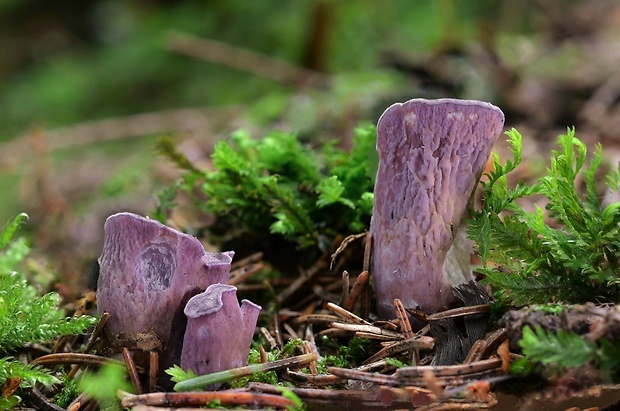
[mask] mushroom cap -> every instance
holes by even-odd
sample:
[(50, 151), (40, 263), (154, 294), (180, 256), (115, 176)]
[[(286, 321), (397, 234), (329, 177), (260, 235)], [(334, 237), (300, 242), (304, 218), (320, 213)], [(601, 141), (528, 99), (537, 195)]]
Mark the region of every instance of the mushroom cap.
[(224, 284), (213, 284), (208, 287), (206, 291), (191, 298), (188, 302), (184, 311), (188, 319), (181, 356), (181, 368), (190, 369), (198, 374), (205, 374), (246, 365), (250, 348), (258, 317), (261, 307), (247, 300), (243, 300), (240, 307), (236, 295), (236, 287)]
[[(192, 297), (188, 302), (184, 310), (185, 315), (189, 318), (196, 318), (216, 312), (222, 309), (228, 296), (225, 296), (225, 293), (232, 293), (231, 296), (236, 298), (236, 294), (237, 288), (231, 285), (218, 283), (210, 285), (205, 292), (203, 292)], [(243, 300), (242, 303), (247, 301), (253, 309), (261, 310), (261, 307), (247, 300)]]

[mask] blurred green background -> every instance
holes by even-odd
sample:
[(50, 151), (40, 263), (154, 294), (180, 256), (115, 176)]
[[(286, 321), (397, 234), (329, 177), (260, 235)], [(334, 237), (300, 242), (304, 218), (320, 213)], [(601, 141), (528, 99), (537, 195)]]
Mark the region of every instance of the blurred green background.
[[(113, 212), (130, 211), (147, 214), (155, 208), (155, 193), (178, 177), (178, 172), (153, 149), (158, 135), (170, 135), (186, 155), (198, 165), (207, 167), (212, 143), (239, 128), (249, 128), (256, 137), (271, 129), (293, 130), (309, 143), (337, 137), (346, 148), (356, 124), (375, 121), (391, 103), (417, 97), (475, 98), (493, 102), (506, 112), (508, 127), (516, 126), (532, 140), (525, 153), (541, 153), (561, 130), (574, 125), (587, 142), (604, 141), (608, 157), (615, 160), (619, 126), (620, 8), (617, 1), (535, 0), (385, 0), (308, 0), (276, 1), (206, 0), (202, 1), (112, 0), (0, 0), (0, 223), (23, 211), (31, 215), (34, 242), (66, 279), (76, 277), (100, 251), (103, 221)], [(190, 217), (176, 216), (181, 226)]]

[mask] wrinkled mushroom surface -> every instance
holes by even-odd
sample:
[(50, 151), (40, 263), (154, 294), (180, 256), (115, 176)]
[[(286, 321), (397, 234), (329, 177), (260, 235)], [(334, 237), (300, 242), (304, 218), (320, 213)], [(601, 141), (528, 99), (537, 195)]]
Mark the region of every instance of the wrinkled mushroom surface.
[(247, 300), (243, 300), (240, 307), (237, 299), (235, 286), (223, 284), (212, 284), (206, 291), (191, 298), (188, 302), (184, 311), (188, 319), (181, 357), (181, 368), (190, 369), (199, 375), (215, 372), (247, 365), (248, 356), (258, 317), (261, 307)]
[(169, 339), (174, 318), (183, 313), (184, 303), (192, 296), (203, 291), (211, 284), (226, 282), (234, 252), (207, 253), (200, 242), (192, 236), (181, 233), (158, 222), (130, 213), (119, 213), (109, 217), (104, 225), (105, 236), (102, 254), (99, 259), (100, 269), (97, 294), (99, 311), (111, 313), (106, 326), (111, 333), (129, 335), (153, 331), (165, 343)]
[(471, 246), (463, 230), (459, 230), (472, 193), (482, 172), (494, 142), (501, 132), (504, 122), (504, 115), (498, 108), (490, 104), (478, 101), (447, 99), (432, 100), (415, 99), (402, 103), (394, 104), (383, 113), (377, 125), (377, 148), (380, 160), (375, 186), (375, 201), (371, 223), (372, 247), (372, 272), (379, 312), (384, 317), (394, 316), (393, 301), (399, 297), (406, 307), (417, 308), (433, 313), (448, 305), (453, 298), (451, 287), (468, 281), (472, 278), (469, 262)]

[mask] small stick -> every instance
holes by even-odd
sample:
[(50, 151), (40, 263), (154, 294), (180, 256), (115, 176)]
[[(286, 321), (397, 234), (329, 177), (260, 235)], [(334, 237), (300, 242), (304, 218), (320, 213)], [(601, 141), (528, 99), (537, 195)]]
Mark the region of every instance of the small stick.
[(282, 334), (281, 334), (279, 314), (277, 312), (272, 316), (273, 328), (273, 332), (275, 340), (277, 343), (277, 347), (281, 348), (285, 346), (284, 345)]
[(387, 371), (390, 366), (388, 364), (385, 360), (380, 360), (375, 362), (364, 364), (356, 368), (356, 370), (364, 372), (373, 372), (380, 373), (386, 371)]
[(333, 328), (329, 328), (319, 332), (319, 336), (322, 337), (337, 338), (346, 337), (350, 337), (354, 335), (355, 335), (355, 333), (350, 331), (339, 329)]
[(366, 232), (363, 233), (355, 234), (347, 236), (340, 244), (336, 251), (331, 255), (330, 270), (332, 270), (336, 257), (342, 252), (344, 251), (349, 244), (356, 240), (367, 236), (369, 234)]
[(348, 299), (344, 305), (344, 308), (350, 311), (352, 311), (358, 299), (367, 285), (369, 280), (369, 273), (366, 269), (359, 274), (359, 275), (354, 283), (350, 293)]
[(394, 343), (382, 349), (364, 361), (364, 364), (368, 364), (404, 351), (410, 350), (431, 349), (434, 347), (434, 338), (423, 336), (414, 336), (414, 337)]
[[(290, 387), (288, 389), (301, 398), (319, 400), (325, 400), (329, 401), (340, 400), (355, 400), (374, 401), (375, 393), (371, 390), (343, 390), (323, 389)], [(270, 384), (251, 382), (248, 387), (249, 389), (268, 393), (277, 393), (281, 392), (281, 388)]]
[(393, 342), (394, 340), (395, 339), (391, 336), (387, 335), (380, 335), (375, 333), (362, 331), (360, 331), (355, 333), (355, 336), (362, 338), (372, 339), (384, 342)]
[(361, 317), (366, 319), (369, 318), (370, 308), (370, 302), (369, 287), (364, 287), (361, 294), (360, 303), (360, 313)]
[[(414, 335), (407, 313), (400, 299), (394, 299), (394, 305), (396, 314), (401, 326), (401, 330), (406, 339), (412, 339)], [(409, 356), (411, 359), (413, 364), (416, 365), (420, 359), (419, 348), (415, 348), (409, 351)]]
[(121, 405), (126, 408), (130, 408), (140, 405), (156, 406), (160, 405), (173, 407), (182, 406), (198, 406), (205, 405), (211, 401), (218, 400), (223, 405), (258, 405), (266, 407), (273, 407), (281, 409), (285, 409), (289, 407), (295, 407), (293, 401), (279, 395), (232, 391), (228, 392), (224, 391), (214, 392), (190, 392), (186, 393), (174, 392), (162, 392), (136, 395), (118, 390), (117, 396), (121, 399)]
[(492, 359), (483, 360), (467, 364), (457, 365), (433, 366), (421, 366), (405, 367), (397, 369), (395, 375), (399, 377), (412, 378), (417, 378), (422, 377), (425, 372), (430, 370), (437, 376), (460, 376), (500, 368), (502, 364), (502, 360), (498, 358), (490, 358)]
[(501, 369), (504, 374), (508, 374), (510, 370), (510, 354), (509, 339), (505, 339), (498, 347), (497, 352), (502, 362)]
[(234, 379), (251, 375), (257, 373), (261, 373), (274, 370), (304, 365), (316, 360), (316, 354), (310, 353), (262, 364), (252, 364), (247, 366), (213, 373), (199, 376), (177, 383), (174, 387), (174, 391), (188, 391), (202, 389), (203, 387), (217, 383), (224, 382)]
[(343, 379), (331, 374), (307, 374), (300, 372), (293, 371), (286, 369), (282, 375), (284, 379), (290, 382), (305, 384), (311, 384), (317, 386), (323, 386), (345, 384), (347, 380)]
[(259, 348), (260, 362), (264, 364), (265, 363), (266, 363), (269, 361), (267, 353), (262, 345), (260, 345)]
[(65, 411), (64, 409), (49, 401), (46, 396), (42, 394), (36, 386), (26, 391), (26, 395), (28, 395), (30, 402), (34, 405), (36, 409), (48, 411)]
[(335, 322), (331, 324), (331, 327), (344, 330), (357, 332), (362, 332), (371, 335), (378, 336), (375, 338), (382, 337), (386, 337), (395, 340), (403, 340), (404, 338), (402, 334), (383, 329), (375, 326), (362, 324), (352, 324)]
[(291, 338), (295, 339), (299, 338), (299, 337), (296, 331), (287, 323), (283, 323), (282, 325), (287, 333), (289, 334)]
[(339, 317), (349, 322), (354, 324), (367, 325), (372, 325), (369, 322), (357, 316), (351, 312), (333, 303), (329, 302), (326, 304), (326, 308), (335, 313)]
[(507, 339), (506, 328), (501, 328), (496, 330), (488, 335), (485, 339), (487, 346), (485, 350), (482, 355), (484, 356), (489, 355), (491, 351), (496, 349), (500, 344), (502, 342)]
[(260, 53), (210, 39), (200, 38), (184, 33), (172, 31), (168, 35), (168, 49), (174, 52), (236, 69), (283, 84), (299, 86), (321, 87), (329, 83), (329, 77), (322, 73), (288, 63), (282, 60), (278, 60)]
[(473, 315), (486, 313), (490, 311), (491, 304), (482, 304), (480, 305), (475, 305), (463, 307), (460, 307), (430, 315), (426, 316), (426, 321), (434, 321), (451, 318), (455, 318), (460, 317)]
[(410, 339), (414, 337), (414, 333), (413, 333), (411, 325), (409, 321), (407, 313), (400, 299), (395, 299), (394, 302), (396, 313), (401, 325), (401, 330), (403, 334), (406, 339)]
[[(97, 339), (101, 334), (106, 323), (109, 317), (109, 313), (106, 312), (101, 315), (101, 317), (92, 333), (89, 338), (86, 345), (82, 351), (82, 353), (88, 353), (93, 347)], [(73, 378), (77, 372), (80, 368), (80, 366), (76, 364), (72, 366), (67, 375), (69, 379)]]
[(393, 331), (398, 332), (401, 328), (399, 324), (395, 321), (394, 320), (386, 321), (379, 320), (374, 322), (373, 325)]
[[(303, 352), (304, 354), (309, 353), (315, 354), (315, 358), (318, 358), (316, 354), (313, 350), (313, 348), (308, 341), (303, 341)], [(318, 373), (316, 361), (313, 361), (308, 364), (309, 371), (310, 369), (310, 374), (315, 375), (319, 374)]]
[(40, 365), (74, 364), (101, 366), (110, 363), (117, 364), (122, 366), (124, 363), (120, 361), (92, 354), (68, 353), (54, 353), (52, 354), (48, 354), (37, 358), (31, 362), (31, 364)]
[(78, 410), (84, 406), (84, 405), (90, 401), (90, 400), (84, 392), (81, 392), (67, 407), (67, 411), (74, 410)]
[(241, 267), (233, 271), (231, 271), (228, 279), (227, 284), (232, 285), (236, 285), (242, 283), (250, 277), (255, 274), (261, 271), (264, 267), (264, 263), (256, 263)]
[(154, 392), (156, 389), (158, 370), (159, 372), (159, 353), (156, 351), (150, 351), (149, 360), (150, 360), (149, 369), (149, 392)]
[(406, 311), (413, 317), (418, 319), (423, 322), (427, 323), (428, 322), (427, 317), (428, 315), (424, 312), (418, 309), (406, 308)]
[(270, 349), (274, 349), (277, 348), (277, 343), (267, 328), (263, 327), (260, 327), (260, 332), (270, 345)]
[(110, 316), (108, 312), (104, 312), (101, 316), (87, 343), (85, 347), (82, 351), (84, 353), (88, 353), (93, 347), (97, 339), (101, 335), (105, 325)]
[(240, 268), (244, 267), (244, 266), (257, 263), (263, 259), (264, 253), (262, 252), (256, 252), (244, 258), (234, 262), (231, 265), (231, 272)]
[(372, 245), (373, 241), (372, 236), (370, 232), (368, 232), (367, 234), (366, 232), (365, 245), (363, 261), (363, 271), (370, 271), (370, 267), (371, 255)]
[(300, 315), (291, 321), (295, 324), (328, 324), (339, 320), (339, 317), (333, 315), (325, 314), (307, 314), (305, 315)]
[(339, 303), (339, 305), (343, 305), (344, 303), (348, 301), (350, 292), (350, 279), (348, 271), (344, 270), (342, 276), (342, 294), (341, 299)]
[[(369, 280), (367, 279), (364, 287), (361, 292), (360, 315), (361, 313), (362, 318), (369, 318), (370, 308), (370, 297), (369, 290), (367, 286)], [(373, 239), (371, 234), (369, 231), (366, 238), (365, 246), (363, 262), (363, 271), (370, 273), (370, 265), (372, 250)], [(368, 274), (369, 279), (370, 274)]]
[(318, 350), (314, 336), (314, 334), (312, 324), (310, 324), (306, 327), (305, 332), (305, 337), (307, 342), (310, 346), (311, 348), (311, 352), (312, 352), (316, 355), (317, 359), (319, 362), (322, 358)]
[(486, 350), (488, 344), (486, 340), (476, 340), (467, 355), (463, 363), (466, 364), (474, 362), (481, 360), (483, 354)]
[(362, 381), (371, 382), (378, 384), (389, 385), (397, 385), (398, 382), (393, 376), (381, 374), (364, 372), (359, 370), (343, 368), (333, 367), (328, 367), (328, 372), (341, 378), (358, 380)]
[(125, 347), (123, 347), (122, 353), (129, 376), (133, 386), (137, 394), (141, 394), (143, 393), (136, 367), (131, 354), (129, 350)]
[[(391, 386), (412, 386), (416, 385), (420, 386), (426, 384), (425, 376), (423, 375), (413, 378), (399, 378), (398, 376), (364, 372), (352, 369), (333, 367), (328, 367), (328, 372), (335, 375), (343, 378)], [(457, 376), (443, 376), (435, 375), (437, 384), (452, 385), (464, 384), (476, 379), (486, 378), (493, 373), (497, 372), (497, 369), (492, 369), (485, 371), (477, 372), (465, 375)], [(431, 371), (427, 369), (423, 372)]]

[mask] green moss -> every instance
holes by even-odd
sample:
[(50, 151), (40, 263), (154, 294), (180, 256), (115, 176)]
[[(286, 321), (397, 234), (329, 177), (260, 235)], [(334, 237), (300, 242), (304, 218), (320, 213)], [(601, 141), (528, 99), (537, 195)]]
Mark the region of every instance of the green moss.
[[(294, 134), (279, 132), (273, 132), (260, 139), (254, 139), (244, 130), (233, 134), (228, 141), (220, 141), (216, 144), (212, 157), (215, 170), (197, 171), (165, 139), (160, 142), (159, 149), (178, 165), (188, 172), (175, 186), (194, 196), (197, 186), (210, 201), (197, 203), (205, 212), (214, 214), (224, 221), (228, 232), (237, 232), (265, 239), (269, 236), (280, 236), (289, 242), (305, 247), (321, 248), (336, 236), (360, 232), (367, 229), (372, 211), (372, 173), (368, 159), (370, 152), (374, 150), (375, 132), (374, 126), (357, 129), (353, 148), (349, 153), (337, 148), (332, 141), (319, 148), (313, 149), (302, 144)], [(166, 210), (174, 206), (173, 190), (165, 190), (160, 196), (160, 204), (156, 216), (164, 218)]]
[[(468, 225), (469, 236), (476, 242), (483, 265), (478, 271), (485, 276), (485, 282), (495, 286), (503, 299), (515, 305), (556, 303), (615, 302), (620, 298), (620, 203), (601, 204), (597, 172), (601, 162), (602, 147), (598, 146), (586, 166), (586, 148), (571, 129), (559, 137), (560, 150), (554, 150), (545, 176), (533, 185), (517, 184), (514, 188), (508, 187), (506, 175), (517, 167), (521, 159), (521, 136), (514, 128), (508, 134), (514, 157), (502, 165), (496, 157), (494, 170), (489, 173), (488, 180), (482, 182), (484, 201), (483, 209), (473, 212)], [(547, 198), (546, 211), (537, 205), (534, 211), (526, 211), (518, 203), (518, 199), (540, 195)], [(618, 191), (619, 171), (614, 169), (606, 178), (610, 190)], [(580, 193), (579, 180), (585, 184), (585, 193)]]
[[(67, 318), (63, 310), (59, 307), (60, 297), (55, 293), (50, 293), (40, 296), (37, 291), (18, 270), (22, 262), (30, 250), (24, 239), (12, 240), (13, 235), (21, 223), (28, 217), (24, 214), (20, 214), (0, 232), (0, 386), (10, 379), (20, 379), (20, 388), (31, 387), (38, 383), (49, 386), (59, 383), (59, 379), (43, 368), (22, 363), (13, 357), (16, 350), (30, 343), (41, 343), (62, 336), (83, 333), (87, 327), (95, 323), (97, 319), (87, 316)], [(5, 398), (3, 404), (18, 403), (19, 397)]]

